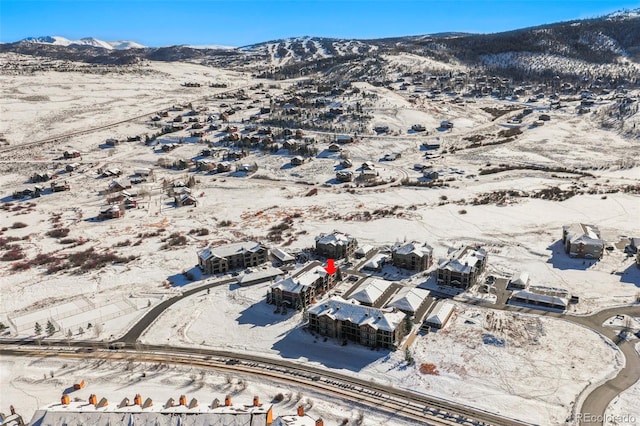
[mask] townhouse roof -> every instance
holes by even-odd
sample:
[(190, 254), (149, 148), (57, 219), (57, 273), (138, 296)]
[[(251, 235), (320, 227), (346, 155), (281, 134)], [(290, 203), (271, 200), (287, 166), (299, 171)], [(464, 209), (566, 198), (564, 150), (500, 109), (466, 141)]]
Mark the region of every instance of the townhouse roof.
[(253, 241), (248, 241), (246, 242), (240, 242), (223, 245), (215, 247), (208, 247), (199, 252), (198, 255), (201, 259), (206, 260), (212, 257), (225, 258), (237, 254), (241, 254), (247, 252), (257, 252), (263, 245)]
[(381, 309), (360, 305), (355, 300), (347, 301), (337, 295), (328, 300), (317, 304), (308, 309), (308, 313), (319, 316), (327, 316), (332, 319), (340, 321), (347, 321), (362, 326), (366, 325), (371, 327), (376, 330), (381, 330), (391, 332), (395, 331), (405, 318), (406, 316), (403, 312), (386, 309)]
[(409, 287), (403, 287), (386, 306), (393, 307), (405, 312), (416, 312), (427, 297), (429, 296), (430, 292), (425, 289)]
[(427, 323), (432, 324), (443, 325), (448, 319), (454, 309), (454, 305), (452, 303), (444, 301), (440, 301), (433, 310), (432, 313), (427, 320)]
[(392, 282), (375, 278), (367, 278), (359, 287), (357, 292), (350, 295), (350, 298), (358, 301), (364, 303), (372, 304), (381, 297), (384, 292), (392, 285)]
[(277, 288), (283, 291), (294, 293), (299, 293), (315, 285), (318, 278), (323, 278), (327, 276), (327, 273), (320, 262), (313, 262), (309, 264), (293, 273), (291, 277), (284, 278), (276, 282), (272, 286), (272, 288)]
[(392, 251), (397, 254), (404, 255), (414, 254), (420, 257), (427, 255), (431, 255), (433, 251), (432, 247), (426, 243), (421, 243), (413, 241), (405, 244), (399, 244), (393, 247)]
[(459, 273), (467, 274), (473, 271), (477, 264), (481, 262), (486, 258), (487, 252), (482, 248), (478, 247), (478, 248), (468, 246), (464, 246), (452, 253), (449, 259), (441, 263), (440, 268)]
[(324, 235), (320, 235), (319, 237), (316, 237), (316, 242), (320, 244), (327, 245), (346, 245), (355, 238), (349, 235), (342, 233), (334, 231), (333, 233)]
[(600, 230), (594, 225), (578, 223), (563, 226), (563, 231), (570, 243), (575, 244), (595, 245), (597, 246), (604, 245), (604, 241), (600, 237)]

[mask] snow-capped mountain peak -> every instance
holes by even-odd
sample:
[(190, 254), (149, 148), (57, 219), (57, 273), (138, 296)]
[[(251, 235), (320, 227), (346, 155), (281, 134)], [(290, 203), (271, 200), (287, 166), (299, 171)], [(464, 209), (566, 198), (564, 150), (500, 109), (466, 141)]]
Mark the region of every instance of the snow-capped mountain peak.
[(74, 46), (72, 45), (88, 46), (110, 50), (124, 50), (134, 48), (142, 48), (146, 47), (134, 41), (116, 41), (110, 42), (101, 40), (91, 37), (87, 37), (76, 40), (72, 40), (59, 36), (43, 36), (39, 37), (29, 37), (22, 40), (21, 42), (62, 46)]

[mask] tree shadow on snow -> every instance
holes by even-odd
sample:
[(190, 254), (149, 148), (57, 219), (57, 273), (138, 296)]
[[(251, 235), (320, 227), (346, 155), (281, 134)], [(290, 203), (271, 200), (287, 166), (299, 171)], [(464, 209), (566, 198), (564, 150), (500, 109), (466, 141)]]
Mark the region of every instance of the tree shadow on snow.
[(562, 240), (558, 240), (546, 248), (551, 251), (551, 256), (547, 262), (551, 264), (555, 269), (566, 270), (570, 269), (577, 270), (587, 270), (592, 264), (596, 262), (596, 259), (571, 258), (566, 252)]

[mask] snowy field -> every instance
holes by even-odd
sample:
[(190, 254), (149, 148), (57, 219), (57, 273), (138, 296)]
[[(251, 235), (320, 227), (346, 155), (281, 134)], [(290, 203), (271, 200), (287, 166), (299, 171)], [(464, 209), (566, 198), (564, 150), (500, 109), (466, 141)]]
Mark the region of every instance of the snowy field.
[[(640, 138), (602, 127), (602, 115), (616, 106), (614, 97), (600, 100), (592, 114), (575, 114), (578, 101), (565, 101), (566, 108), (551, 111), (541, 102), (524, 121), (515, 140), (494, 144), (516, 110), (494, 120), (491, 111), (527, 105), (491, 97), (457, 104), (448, 99), (408, 98), (408, 94), (360, 83), (353, 84), (371, 97), (348, 94), (330, 99), (344, 108), (358, 104), (374, 118), (362, 126), (360, 142), (343, 146), (342, 156), (350, 156), (356, 175), (364, 161), (374, 161), (379, 181), (376, 186), (335, 181), (341, 155), (327, 151), (336, 133), (304, 131), (317, 140), (318, 155), (296, 168), (286, 148), (272, 154), (253, 151), (239, 162), (259, 166), (254, 175), (236, 171), (208, 174), (193, 169), (173, 170), (158, 167), (159, 161), (199, 158), (204, 146), (184, 130), (161, 137), (162, 143), (185, 142), (169, 153), (134, 140), (108, 149), (104, 141), (158, 132), (151, 117), (160, 110), (191, 102), (201, 121), (232, 106), (238, 109), (229, 124), (238, 126), (241, 135), (249, 135), (243, 123), (274, 98), (287, 96), (291, 81), (254, 80), (250, 75), (192, 64), (147, 62), (127, 71), (98, 74), (52, 71), (0, 76), (0, 132), (12, 146), (114, 123), (121, 124), (44, 144), (0, 153), (0, 257), (0, 318), (9, 336), (34, 336), (36, 321), (44, 328), (49, 319), (57, 326), (53, 338), (106, 340), (122, 334), (153, 306), (187, 288), (225, 277), (202, 277), (197, 268), (197, 251), (209, 245), (250, 239), (291, 250), (313, 247), (315, 235), (335, 229), (352, 234), (362, 245), (387, 246), (405, 240), (427, 241), (433, 248), (436, 261), (464, 243), (480, 243), (489, 251), (488, 273), (506, 277), (528, 271), (533, 285), (563, 288), (581, 299), (569, 312), (583, 315), (611, 306), (635, 303), (640, 295), (640, 271), (623, 251), (627, 238), (640, 236), (638, 192), (627, 188), (640, 185), (640, 166), (630, 153), (640, 151)], [(351, 345), (343, 347), (310, 336), (300, 328), (303, 314), (274, 315), (272, 307), (263, 303), (267, 287), (260, 285), (246, 289), (226, 286), (184, 300), (160, 318), (144, 338), (148, 342), (230, 348), (311, 362), (399, 384), (408, 383), (417, 390), (509, 415), (511, 403), (526, 406), (532, 422), (562, 422), (571, 411), (571, 402), (592, 377), (604, 378), (619, 367), (618, 355), (596, 336), (555, 320), (543, 319), (537, 345), (520, 332), (530, 318), (506, 316), (518, 331), (501, 329), (504, 346), (483, 343), (488, 313), (458, 304), (458, 315), (448, 330), (415, 340), (416, 361), (435, 364), (441, 375), (426, 375), (403, 365), (404, 353), (388, 354)], [(99, 177), (98, 169), (117, 168), (124, 172), (119, 181), (127, 183), (135, 168), (153, 168), (154, 178), (128, 189), (138, 203), (120, 219), (95, 219), (109, 197), (103, 193), (114, 178)], [(600, 261), (570, 259), (561, 248), (561, 227), (574, 221), (598, 225), (609, 248)], [(34, 173), (46, 171), (69, 183), (71, 191), (54, 193), (47, 189), (39, 198), (12, 199), (13, 192), (34, 186), (28, 180)], [(197, 181), (192, 191), (198, 206), (176, 208), (165, 190), (174, 181), (192, 178)], [(575, 168), (591, 175), (523, 169), (480, 174), (500, 164)], [(426, 183), (415, 163), (424, 163), (440, 175), (441, 184), (434, 187), (404, 186), (401, 181)], [(519, 377), (542, 377), (545, 367), (555, 372), (538, 394)], [(569, 338), (584, 361), (578, 368), (559, 350)], [(564, 201), (536, 198), (539, 191), (553, 189), (575, 193)], [(243, 87), (248, 99), (216, 99), (217, 92)], [(408, 66), (425, 66), (409, 55), (392, 59)], [(34, 380), (30, 393), (47, 395), (46, 383)], [(268, 241), (274, 227), (287, 224), (280, 241)], [(441, 149), (427, 157), (421, 143), (440, 143)], [(421, 285), (428, 277), (417, 275), (405, 278), (406, 284)], [(551, 116), (544, 126), (533, 126), (533, 122), (543, 111)], [(78, 150), (82, 157), (62, 160), (64, 150)], [(477, 362), (463, 355), (471, 348), (481, 349)], [(225, 133), (218, 131), (206, 136), (218, 146)], [(389, 135), (374, 135), (373, 126), (389, 126)], [(443, 119), (456, 123), (452, 130), (437, 129)], [(429, 134), (409, 131), (414, 124), (424, 124)], [(65, 172), (65, 166), (76, 160), (81, 165), (75, 172)], [(389, 153), (402, 153), (396, 161), (379, 161)], [(638, 122), (638, 113), (624, 121), (627, 128)], [(201, 88), (182, 87), (185, 82), (201, 82)], [(471, 139), (491, 144), (470, 148)], [(209, 87), (209, 83), (225, 83), (229, 89)], [(186, 109), (162, 119), (163, 125)], [(498, 356), (504, 356), (504, 365), (496, 366)], [(68, 229), (63, 237), (55, 231)], [(524, 196), (508, 195), (519, 190)]]

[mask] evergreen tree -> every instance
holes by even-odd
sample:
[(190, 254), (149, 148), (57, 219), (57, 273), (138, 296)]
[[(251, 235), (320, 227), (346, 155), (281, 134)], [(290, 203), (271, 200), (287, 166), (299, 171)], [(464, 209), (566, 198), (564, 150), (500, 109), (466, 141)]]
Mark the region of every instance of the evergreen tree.
[(36, 321), (34, 329), (34, 333), (37, 335), (40, 335), (42, 333), (42, 329), (41, 325), (37, 322)]
[(47, 323), (46, 328), (47, 334), (50, 335), (54, 334), (56, 330), (54, 324), (49, 320)]

